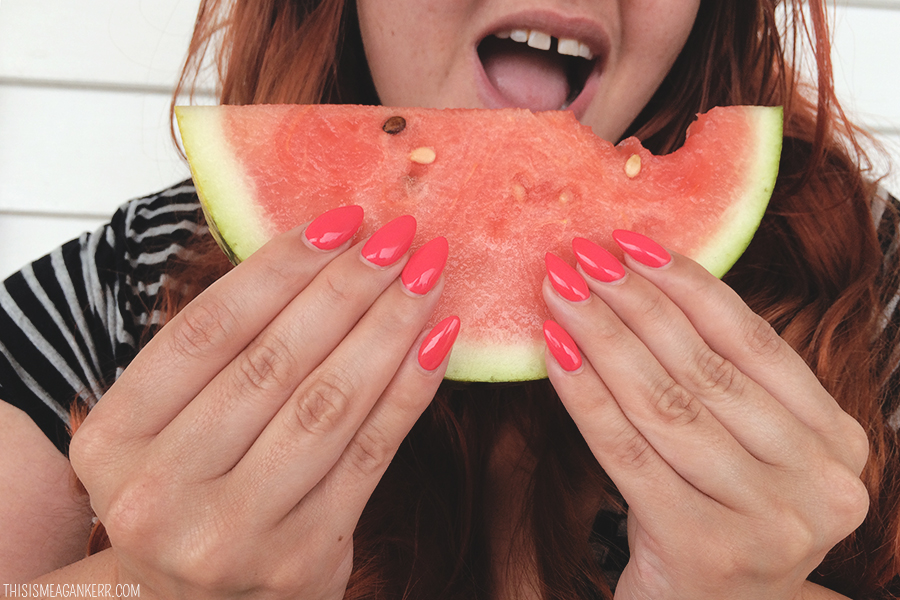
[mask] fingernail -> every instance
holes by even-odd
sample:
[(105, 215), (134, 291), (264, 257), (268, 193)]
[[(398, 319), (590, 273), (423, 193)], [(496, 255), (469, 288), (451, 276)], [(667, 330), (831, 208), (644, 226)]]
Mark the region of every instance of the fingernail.
[(405, 254), (411, 245), (416, 232), (416, 220), (411, 215), (404, 215), (391, 221), (374, 233), (362, 248), (362, 256), (367, 260), (375, 265), (384, 267), (392, 264)]
[(661, 246), (647, 237), (637, 233), (625, 230), (615, 230), (612, 235), (617, 244), (630, 256), (638, 262), (644, 265), (655, 268), (663, 267), (671, 261), (671, 257), (667, 251)]
[(336, 208), (325, 212), (310, 223), (305, 232), (305, 236), (310, 243), (321, 250), (333, 250), (351, 238), (357, 231), (363, 220), (363, 210), (361, 206), (351, 205)]
[(544, 336), (548, 347), (552, 355), (563, 369), (570, 372), (578, 369), (582, 364), (581, 355), (574, 341), (571, 337), (560, 325), (553, 321), (548, 320), (544, 322), (543, 330)]
[(414, 294), (423, 295), (430, 291), (439, 278), (446, 264), (448, 253), (448, 243), (445, 237), (437, 237), (425, 244), (414, 253), (403, 269), (401, 279), (405, 287)]
[(577, 261), (587, 275), (601, 282), (609, 283), (621, 280), (626, 274), (624, 267), (614, 255), (604, 248), (584, 238), (576, 237), (571, 244)]
[(460, 319), (456, 316), (450, 316), (438, 323), (428, 334), (419, 349), (418, 358), (419, 363), (426, 371), (433, 371), (440, 366), (451, 349), (456, 339), (460, 329)]
[(555, 290), (564, 298), (573, 302), (578, 302), (586, 300), (590, 297), (590, 292), (586, 282), (580, 274), (572, 267), (560, 258), (549, 252), (545, 256), (545, 264), (549, 279)]

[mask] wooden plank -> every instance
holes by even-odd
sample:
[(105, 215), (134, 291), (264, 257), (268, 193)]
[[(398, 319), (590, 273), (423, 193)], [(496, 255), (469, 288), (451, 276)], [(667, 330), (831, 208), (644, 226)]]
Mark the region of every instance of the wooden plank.
[(168, 129), (168, 95), (88, 90), (62, 90), (37, 86), (0, 85), (0, 209), (8, 212), (53, 213), (106, 217), (120, 204), (129, 198), (150, 193), (189, 177), (189, 169), (176, 150)]
[(900, 52), (900, 2), (894, 4), (893, 10), (855, 6), (851, 7), (837, 7), (834, 14), (835, 27), (833, 57), (835, 68), (835, 85), (840, 98), (850, 113), (859, 117), (866, 125), (881, 131), (890, 132), (900, 131), (900, 79), (896, 62)]
[(829, 3), (839, 6), (860, 7), (868, 8), (891, 9), (900, 9), (900, 0), (833, 0)]
[(173, 86), (185, 54), (200, 0), (158, 0), (134, 2), (115, 0), (91, 0), (87, 2), (74, 2), (67, 0), (3, 0), (0, 10), (0, 78), (7, 81), (46, 81), (67, 82), (80, 85), (90, 83), (167, 90)]
[(88, 219), (47, 215), (43, 216), (6, 214), (0, 211), (0, 281), (32, 261), (48, 253), (63, 243), (78, 236), (85, 231), (94, 231), (106, 221), (102, 219)]

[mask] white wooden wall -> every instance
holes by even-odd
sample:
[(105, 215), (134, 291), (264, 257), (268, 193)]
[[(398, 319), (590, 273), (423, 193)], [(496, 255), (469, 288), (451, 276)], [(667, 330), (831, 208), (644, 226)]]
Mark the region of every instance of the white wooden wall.
[[(104, 222), (119, 204), (132, 197), (152, 193), (189, 175), (169, 136), (168, 97), (186, 48), (199, 0), (0, 0), (0, 279), (63, 242)], [(841, 95), (853, 113), (876, 132), (900, 161), (900, 0), (839, 0), (835, 9), (837, 81)], [(900, 193), (899, 179), (891, 179), (888, 188)]]

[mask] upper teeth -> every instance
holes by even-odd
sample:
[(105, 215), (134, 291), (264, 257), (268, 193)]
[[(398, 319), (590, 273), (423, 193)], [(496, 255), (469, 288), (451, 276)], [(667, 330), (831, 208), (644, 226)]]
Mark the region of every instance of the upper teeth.
[[(552, 38), (549, 34), (536, 30), (516, 29), (506, 31), (502, 31), (495, 34), (497, 38), (506, 39), (510, 39), (517, 42), (523, 42), (534, 48), (544, 50), (550, 50), (552, 43)], [(557, 46), (557, 53), (566, 55), (582, 57), (588, 60), (593, 60), (593, 53), (587, 45), (575, 39), (565, 38), (559, 38)]]

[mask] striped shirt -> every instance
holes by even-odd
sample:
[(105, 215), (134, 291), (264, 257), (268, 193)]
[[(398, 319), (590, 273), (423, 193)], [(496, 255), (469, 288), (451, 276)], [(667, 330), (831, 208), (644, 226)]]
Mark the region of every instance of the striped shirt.
[(109, 223), (62, 246), (9, 277), (0, 288), (0, 398), (25, 411), (64, 454), (69, 442), (69, 410), (77, 398), (92, 406), (136, 355), (139, 338), (148, 324), (159, 319), (151, 310), (170, 261), (185, 254), (184, 243), (195, 233), (205, 228), (193, 186), (188, 181), (158, 194), (131, 201), (118, 209)]

